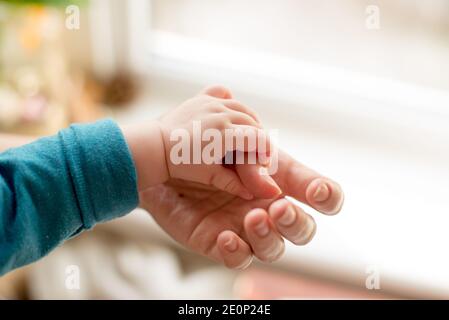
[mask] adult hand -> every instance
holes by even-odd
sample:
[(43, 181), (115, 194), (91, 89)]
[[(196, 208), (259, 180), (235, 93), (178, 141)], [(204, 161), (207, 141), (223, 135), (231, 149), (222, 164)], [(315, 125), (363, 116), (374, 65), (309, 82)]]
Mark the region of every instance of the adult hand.
[[(246, 200), (206, 185), (180, 180), (170, 180), (163, 184), (140, 191), (141, 206), (152, 214), (157, 223), (171, 236), (189, 249), (220, 262), (231, 268), (245, 268), (249, 266), (254, 256), (265, 262), (271, 262), (280, 258), (284, 251), (284, 238), (297, 245), (304, 245), (312, 239), (316, 231), (316, 225), (314, 219), (302, 209), (284, 197), (289, 196), (325, 214), (331, 215), (339, 212), (343, 203), (343, 192), (337, 183), (324, 177), (293, 159), (287, 153), (279, 151), (277, 172), (271, 177), (260, 173), (261, 165), (238, 165), (234, 168), (245, 183), (247, 188), (255, 193), (256, 199)], [(232, 99), (231, 92), (221, 87), (209, 87), (204, 93), (223, 99)], [(280, 187), (282, 194), (273, 199), (264, 199), (273, 194), (273, 185)]]
[[(152, 214), (157, 223), (174, 239), (188, 248), (198, 253), (220, 262), (231, 268), (245, 268), (251, 263), (253, 255), (265, 262), (271, 262), (280, 258), (284, 251), (284, 239), (298, 245), (304, 245), (312, 239), (316, 231), (316, 225), (314, 219), (302, 209), (284, 197), (289, 196), (329, 216), (338, 213), (342, 206), (344, 197), (341, 187), (335, 182), (321, 175), (298, 162), (283, 151), (279, 151), (278, 170), (274, 176), (260, 175), (260, 165), (239, 165), (235, 168), (240, 176), (245, 176), (249, 188), (256, 191), (261, 198), (245, 200), (214, 188), (196, 183), (173, 179), (163, 184), (140, 191), (140, 205)], [(263, 199), (269, 190), (267, 180), (276, 182), (283, 193), (274, 199)], [(225, 99), (232, 97), (228, 91), (220, 87), (207, 88), (209, 94)]]
[[(341, 208), (343, 201), (343, 193), (339, 185), (297, 162), (284, 152), (279, 153), (279, 171), (272, 177), (284, 193), (276, 199), (260, 199), (246, 200), (204, 185), (180, 180), (174, 180), (145, 190), (140, 193), (141, 206), (152, 214), (157, 223), (171, 236), (189, 249), (220, 262), (231, 268), (245, 268), (250, 264), (253, 255), (265, 262), (271, 262), (280, 258), (284, 250), (284, 238), (298, 245), (304, 245), (312, 239), (316, 230), (315, 220), (302, 209), (284, 197), (290, 196), (325, 214), (336, 214)], [(266, 177), (260, 175), (254, 166), (242, 165), (236, 169), (254, 177), (253, 189), (257, 189), (260, 181)]]

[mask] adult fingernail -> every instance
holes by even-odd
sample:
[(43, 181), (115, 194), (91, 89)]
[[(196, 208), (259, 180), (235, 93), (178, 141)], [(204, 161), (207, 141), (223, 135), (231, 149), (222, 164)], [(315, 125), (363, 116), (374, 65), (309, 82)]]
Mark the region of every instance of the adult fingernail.
[(285, 250), (285, 245), (283, 241), (281, 240), (277, 241), (276, 240), (275, 244), (266, 250), (265, 254), (264, 254), (266, 259), (264, 260), (267, 262), (272, 262), (278, 260), (283, 254)]
[(236, 267), (236, 269), (243, 270), (250, 266), (253, 260), (253, 256), (251, 255), (247, 257), (240, 265)]
[(295, 222), (296, 218), (296, 212), (292, 206), (288, 206), (287, 208), (281, 217), (279, 218), (278, 223), (283, 226), (288, 227), (286, 226), (290, 226)]
[(237, 250), (238, 244), (235, 238), (233, 237), (231, 237), (224, 245), (225, 249), (230, 252), (233, 252)]
[(313, 199), (317, 202), (321, 202), (325, 201), (329, 198), (330, 192), (328, 187), (325, 182), (321, 182), (318, 186), (314, 194), (313, 195)]
[(255, 226), (255, 231), (258, 236), (263, 237), (267, 236), (270, 231), (267, 223), (264, 218), (260, 223)]
[(316, 232), (316, 225), (315, 221), (311, 218), (308, 218), (305, 227), (301, 230), (298, 233), (292, 240), (292, 242), (296, 244), (301, 245), (308, 243), (314, 236)]

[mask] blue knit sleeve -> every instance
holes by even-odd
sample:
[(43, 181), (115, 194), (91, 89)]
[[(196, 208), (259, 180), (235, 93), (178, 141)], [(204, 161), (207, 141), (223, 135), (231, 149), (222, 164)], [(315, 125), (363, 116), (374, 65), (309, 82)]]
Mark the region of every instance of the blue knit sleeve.
[(73, 125), (54, 136), (41, 139), (19, 148), (11, 149), (0, 154), (0, 275), (13, 269), (33, 262), (44, 256), (65, 240), (87, 229), (92, 228), (95, 224), (125, 215), (138, 205), (138, 197), (135, 167), (129, 150), (121, 131), (113, 121), (103, 120), (93, 124), (81, 125)]

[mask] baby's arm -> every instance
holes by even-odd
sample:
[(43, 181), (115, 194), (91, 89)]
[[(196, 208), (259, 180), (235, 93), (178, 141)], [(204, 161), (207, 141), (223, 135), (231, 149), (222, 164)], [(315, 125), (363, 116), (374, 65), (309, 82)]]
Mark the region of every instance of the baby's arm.
[(96, 223), (108, 220), (124, 215), (137, 206), (138, 202), (135, 168), (125, 140), (119, 128), (111, 121), (103, 121), (88, 125), (76, 125), (62, 131), (58, 135), (42, 139), (27, 145), (0, 153), (0, 275), (41, 258), (62, 242), (86, 229), (92, 228)]
[[(251, 110), (235, 101), (220, 98), (208, 92), (192, 98), (159, 120), (120, 130), (113, 121), (103, 121), (88, 125), (74, 125), (55, 136), (41, 139), (30, 144), (0, 153), (0, 275), (36, 260), (45, 255), (62, 242), (84, 230), (92, 228), (96, 224), (124, 215), (136, 207), (139, 201), (138, 192), (165, 182), (173, 178), (206, 184), (247, 199), (252, 197), (237, 172), (218, 164), (173, 164), (169, 157), (171, 148), (170, 131), (178, 129), (191, 130), (192, 121), (201, 121), (205, 129), (221, 129), (252, 128), (257, 130), (260, 126), (256, 117)], [(259, 189), (266, 189), (265, 195), (277, 196), (281, 191), (274, 181), (270, 183), (260, 183)], [(241, 151), (248, 151), (245, 145)]]

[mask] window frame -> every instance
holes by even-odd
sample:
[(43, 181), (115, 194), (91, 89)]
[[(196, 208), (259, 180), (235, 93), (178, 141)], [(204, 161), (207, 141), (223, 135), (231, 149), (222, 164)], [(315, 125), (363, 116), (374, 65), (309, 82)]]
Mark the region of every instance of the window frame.
[[(441, 90), (355, 72), (332, 66), (325, 66), (305, 61), (236, 48), (209, 44), (204, 41), (152, 29), (151, 22), (152, 0), (128, 0), (128, 28), (130, 37), (130, 64), (136, 72), (155, 80), (162, 79), (172, 81), (187, 87), (200, 86), (210, 83), (220, 83), (260, 99), (268, 99), (279, 101), (276, 111), (295, 115), (295, 109), (282, 107), (282, 102), (299, 103), (315, 108), (319, 113), (329, 111), (356, 116), (369, 116), (375, 119), (389, 119), (394, 124), (414, 130), (421, 129), (432, 130), (445, 128), (449, 115), (449, 92)], [(403, 123), (404, 115), (414, 120)]]

